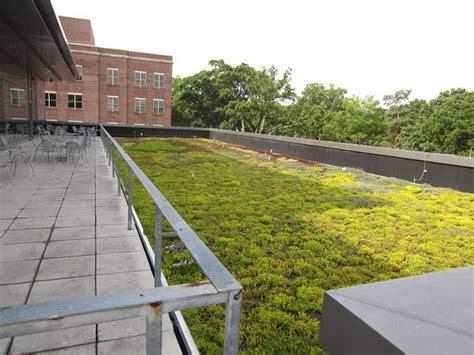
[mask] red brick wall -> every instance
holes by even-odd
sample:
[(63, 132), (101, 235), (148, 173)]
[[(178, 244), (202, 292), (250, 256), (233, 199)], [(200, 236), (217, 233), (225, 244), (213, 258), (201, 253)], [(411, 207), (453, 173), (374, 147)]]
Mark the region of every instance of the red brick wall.
[[(171, 56), (143, 53), (81, 45), (70, 44), (71, 49), (75, 63), (83, 66), (84, 76), (82, 81), (45, 82), (44, 89), (39, 89), (38, 96), (38, 104), (42, 107), (38, 108), (38, 119), (65, 121), (77, 120), (86, 123), (104, 123), (157, 125), (170, 126), (171, 122), (172, 60)], [(68, 109), (67, 93), (83, 93), (83, 109)], [(56, 91), (58, 96), (57, 107), (53, 108), (44, 107), (44, 90), (49, 91)], [(119, 68), (119, 85), (112, 85), (107, 84), (107, 68)], [(119, 96), (119, 112), (107, 112), (107, 95)], [(134, 110), (134, 103), (135, 97), (146, 97), (146, 114), (136, 114)], [(140, 88), (135, 86), (135, 71), (146, 71), (146, 88)], [(165, 74), (165, 87), (161, 89), (153, 88), (153, 76), (155, 72)], [(158, 115), (153, 113), (153, 99), (164, 99), (164, 115)]]
[(59, 16), (60, 21), (67, 39), (71, 43), (79, 43), (89, 45), (95, 45), (95, 41), (92, 28), (91, 23), (89, 19), (83, 19)]

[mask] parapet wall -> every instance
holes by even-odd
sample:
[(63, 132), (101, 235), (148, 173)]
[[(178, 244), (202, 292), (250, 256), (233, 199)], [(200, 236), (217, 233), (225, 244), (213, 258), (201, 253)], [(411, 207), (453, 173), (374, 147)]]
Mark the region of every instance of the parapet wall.
[(216, 129), (180, 127), (158, 127), (106, 125), (106, 129), (114, 136), (119, 137), (197, 137), (214, 139), (251, 148), (303, 159), (312, 160), (326, 164), (351, 167), (361, 169), (367, 172), (383, 176), (399, 178), (413, 182), (424, 183), (439, 187), (446, 187), (465, 192), (474, 192), (474, 158), (470, 158), (444, 154), (430, 153), (396, 149), (333, 142), (278, 136), (273, 136)]
[(312, 160), (331, 165), (352, 167), (361, 169), (367, 172), (383, 176), (400, 178), (413, 182), (426, 183), (433, 186), (446, 187), (465, 192), (474, 192), (474, 159), (452, 155), (411, 151), (405, 150), (358, 145), (323, 141), (237, 132), (222, 130), (210, 129), (210, 138), (226, 142), (285, 155), (305, 159)]

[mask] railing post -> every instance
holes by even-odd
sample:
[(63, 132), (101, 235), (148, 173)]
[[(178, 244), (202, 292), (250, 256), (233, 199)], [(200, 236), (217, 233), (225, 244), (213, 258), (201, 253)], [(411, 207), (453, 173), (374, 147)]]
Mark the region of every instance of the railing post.
[[(107, 148), (108, 156), (108, 164), (110, 167), (111, 163), (111, 156), (109, 146), (110, 145), (112, 144), (108, 144)], [(111, 143), (110, 139), (108, 139), (109, 143)]]
[(113, 144), (112, 147), (111, 155), (112, 165), (112, 177), (115, 177), (115, 150)]
[(154, 238), (155, 266), (154, 270), (155, 274), (155, 278), (154, 287), (162, 287), (161, 276), (161, 268), (162, 246), (162, 233), (163, 215), (157, 204), (156, 204), (155, 225), (155, 238)]
[(162, 320), (161, 305), (159, 304), (157, 305), (150, 305), (148, 311), (147, 319), (146, 340), (146, 351), (147, 355), (161, 355), (162, 351)]
[(133, 196), (132, 192), (133, 186), (132, 174), (132, 170), (130, 166), (128, 166), (128, 230), (132, 230), (132, 210)]
[(224, 354), (229, 355), (237, 355), (239, 347), (239, 335), (240, 325), (241, 311), (242, 297), (241, 290), (237, 291), (231, 292), (229, 294), (229, 299), (226, 305), (225, 318), (225, 326), (224, 349)]
[(118, 151), (117, 152), (117, 195), (120, 195), (120, 181), (121, 176), (120, 159), (120, 155)]

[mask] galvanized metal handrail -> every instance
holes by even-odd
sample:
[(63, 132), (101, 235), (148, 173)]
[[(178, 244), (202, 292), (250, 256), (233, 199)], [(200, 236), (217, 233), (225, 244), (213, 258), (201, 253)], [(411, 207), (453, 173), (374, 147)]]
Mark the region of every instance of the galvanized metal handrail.
[[(174, 313), (178, 322), (184, 323), (179, 310), (219, 304), (226, 304), (225, 322), (224, 354), (238, 354), (242, 296), (242, 287), (198, 237), (141, 170), (101, 125), (101, 137), (109, 162), (112, 166), (112, 174), (117, 177), (117, 191), (121, 194), (122, 186), (119, 156), (126, 162), (128, 173), (128, 186), (127, 193), (129, 226), (130, 230), (134, 221), (142, 239), (145, 235), (133, 207), (133, 174), (137, 177), (154, 201), (156, 205), (155, 250), (154, 254), (147, 239), (143, 240), (147, 257), (151, 258), (155, 277), (155, 288), (132, 290), (128, 292), (45, 303), (14, 306), (0, 309), (0, 338), (29, 334), (144, 316), (147, 322), (146, 346), (147, 354), (162, 354), (162, 313)], [(161, 272), (161, 238), (164, 236), (161, 229), (163, 219), (165, 217), (188, 249), (209, 280), (182, 285), (168, 286)], [(188, 347), (188, 351), (195, 352), (193, 347)], [(115, 151), (117, 151), (117, 164), (115, 164)]]
[[(178, 213), (158, 189), (145, 174), (128, 155), (119, 144), (101, 125), (101, 133), (104, 133), (103, 139), (106, 140), (107, 149), (113, 147), (128, 166), (128, 172), (135, 175), (155, 203), (158, 209), (167, 220), (178, 236), (186, 247), (209, 280), (221, 292), (236, 290), (240, 290), (241, 286), (238, 282), (213, 253), (209, 249)], [(115, 166), (114, 152), (110, 152), (109, 156)], [(128, 179), (129, 185), (132, 179)], [(133, 189), (129, 189), (129, 193)], [(131, 210), (129, 216), (131, 218)]]
[[(136, 164), (115, 139), (107, 131), (101, 124), (100, 128), (101, 137), (109, 162), (112, 167), (112, 176), (117, 176), (117, 190), (120, 194), (122, 187), (127, 196), (128, 208), (128, 228), (132, 229), (132, 220), (135, 222), (154, 272), (155, 278), (155, 287), (166, 287), (166, 281), (161, 272), (162, 238), (169, 236), (178, 237), (189, 251), (202, 271), (207, 277), (218, 293), (228, 294), (226, 305), (225, 336), (224, 353), (235, 354), (238, 350), (241, 305), (242, 299), (241, 295), (242, 287), (238, 282), (189, 226), (164, 196), (146, 175)], [(154, 253), (146, 237), (133, 207), (133, 177), (134, 175), (155, 203), (156, 210), (155, 217), (155, 244)], [(126, 192), (121, 179), (121, 159), (127, 164), (128, 184)], [(175, 232), (163, 234), (162, 227), (164, 217)], [(182, 321), (181, 315), (178, 311), (174, 318)], [(180, 329), (182, 334), (189, 331)]]

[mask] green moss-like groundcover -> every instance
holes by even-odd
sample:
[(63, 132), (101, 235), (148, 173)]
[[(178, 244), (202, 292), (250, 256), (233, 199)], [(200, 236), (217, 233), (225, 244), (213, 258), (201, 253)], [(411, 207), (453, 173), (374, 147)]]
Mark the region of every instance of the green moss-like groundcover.
[[(472, 194), (425, 186), (415, 186), (401, 180), (378, 177), (357, 170), (303, 163), (295, 160), (274, 157), (214, 141), (199, 139), (121, 139), (121, 143), (133, 159), (162, 192), (193, 229), (244, 287), (243, 310), (241, 329), (241, 351), (251, 353), (321, 353), (318, 337), (323, 294), (325, 290), (470, 265), (474, 262), (474, 199)], [(224, 313), (222, 305), (183, 312), (199, 348), (205, 353), (221, 353), (223, 341)], [(188, 253), (175, 241), (164, 248), (165, 275), (172, 284), (205, 279)], [(143, 189), (134, 184), (134, 203), (147, 235), (153, 238), (155, 208)]]

